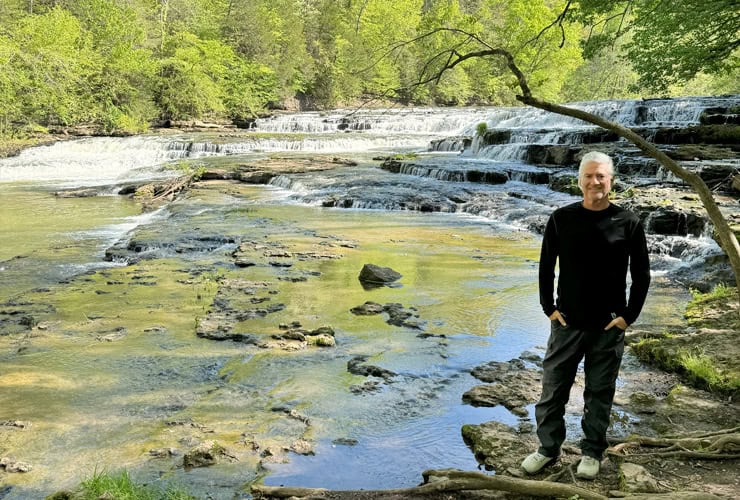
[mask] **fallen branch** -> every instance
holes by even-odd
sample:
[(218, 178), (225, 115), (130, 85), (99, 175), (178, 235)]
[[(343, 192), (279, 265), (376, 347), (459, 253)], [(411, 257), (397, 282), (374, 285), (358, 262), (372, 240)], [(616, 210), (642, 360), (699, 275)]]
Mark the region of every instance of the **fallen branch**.
[[(382, 490), (378, 492), (387, 495), (397, 495), (420, 496), (463, 491), (479, 491), (483, 490), (502, 491), (539, 497), (577, 497), (586, 500), (607, 500), (606, 496), (577, 486), (545, 481), (529, 480), (503, 476), (489, 476), (479, 472), (452, 470), (428, 470), (423, 473), (424, 484), (416, 487), (399, 489)], [(257, 499), (302, 498), (322, 498), (329, 490), (321, 489), (287, 487), (275, 487), (260, 485), (253, 485), (251, 492)]]
[[(667, 457), (690, 458), (704, 460), (732, 460), (740, 458), (740, 433), (738, 427), (711, 432), (695, 433), (691, 435), (658, 438), (635, 435), (630, 436), (623, 441), (609, 448), (606, 453), (614, 457), (622, 457), (626, 456), (635, 457)], [(650, 448), (644, 451), (640, 448)]]
[(634, 456), (655, 457), (662, 457), (660, 458), (669, 457), (694, 459), (707, 460), (731, 460), (740, 459), (740, 454), (712, 453), (714, 452), (701, 452), (678, 450), (672, 451), (654, 452), (642, 453)]
[(178, 194), (182, 191), (190, 187), (194, 179), (194, 175), (188, 175), (175, 178), (170, 180), (165, 183), (159, 183), (147, 184), (138, 188), (135, 194), (135, 198), (139, 199), (147, 206), (153, 206), (164, 200), (171, 201)]

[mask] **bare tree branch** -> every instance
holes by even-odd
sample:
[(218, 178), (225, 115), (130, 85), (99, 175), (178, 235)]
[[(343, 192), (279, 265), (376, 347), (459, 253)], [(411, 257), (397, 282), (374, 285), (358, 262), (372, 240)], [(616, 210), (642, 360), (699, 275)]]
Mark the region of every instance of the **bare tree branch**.
[(531, 43), (534, 43), (539, 40), (544, 33), (557, 24), (560, 27), (562, 36), (561, 42), (558, 48), (562, 48), (564, 45), (566, 40), (565, 33), (563, 26), (563, 22), (570, 8), (572, 1), (568, 0), (568, 1), (563, 10), (556, 18), (552, 23), (542, 29), (536, 36), (529, 40), (525, 42), (519, 50), (520, 50)]
[(358, 34), (360, 29), (361, 18), (367, 5), (369, 0), (364, 0), (361, 6), (356, 19), (355, 34)]

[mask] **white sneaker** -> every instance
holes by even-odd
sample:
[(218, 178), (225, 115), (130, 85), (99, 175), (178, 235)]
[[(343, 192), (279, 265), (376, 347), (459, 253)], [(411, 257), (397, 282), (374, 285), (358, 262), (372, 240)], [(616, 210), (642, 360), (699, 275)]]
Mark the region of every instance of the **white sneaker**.
[(534, 452), (526, 457), (521, 464), (522, 469), (529, 474), (535, 474), (556, 461), (557, 457), (548, 457), (538, 452)]
[(576, 477), (589, 480), (595, 479), (599, 472), (600, 466), (600, 461), (592, 457), (584, 455), (581, 459), (576, 472)]

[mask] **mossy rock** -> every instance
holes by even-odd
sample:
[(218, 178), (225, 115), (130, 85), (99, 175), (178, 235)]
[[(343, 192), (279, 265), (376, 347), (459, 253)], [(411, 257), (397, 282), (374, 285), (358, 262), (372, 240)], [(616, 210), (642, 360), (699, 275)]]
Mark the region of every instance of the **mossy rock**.
[(697, 294), (687, 307), (685, 315), (690, 326), (686, 330), (668, 334), (661, 338), (644, 339), (631, 345), (633, 353), (641, 360), (665, 370), (679, 374), (688, 385), (734, 398), (740, 393), (740, 311), (736, 287), (717, 287), (715, 291), (705, 294)]

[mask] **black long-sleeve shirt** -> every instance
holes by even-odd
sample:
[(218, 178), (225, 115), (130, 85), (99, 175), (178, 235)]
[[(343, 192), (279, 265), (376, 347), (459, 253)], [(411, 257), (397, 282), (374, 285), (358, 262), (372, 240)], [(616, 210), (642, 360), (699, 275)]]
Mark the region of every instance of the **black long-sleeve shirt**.
[[(580, 201), (557, 209), (551, 215), (546, 226), (541, 251), (539, 271), (540, 302), (546, 315), (550, 316), (557, 308), (568, 324), (583, 328), (604, 328), (613, 317), (622, 316), (629, 326), (637, 319), (645, 301), (650, 281), (649, 259), (644, 231), (638, 217), (631, 212), (611, 203), (605, 210), (595, 211), (585, 209)], [(556, 260), (560, 262), (557, 290), (557, 301), (553, 302)], [(626, 298), (626, 279), (628, 267), (632, 281), (628, 302)]]

